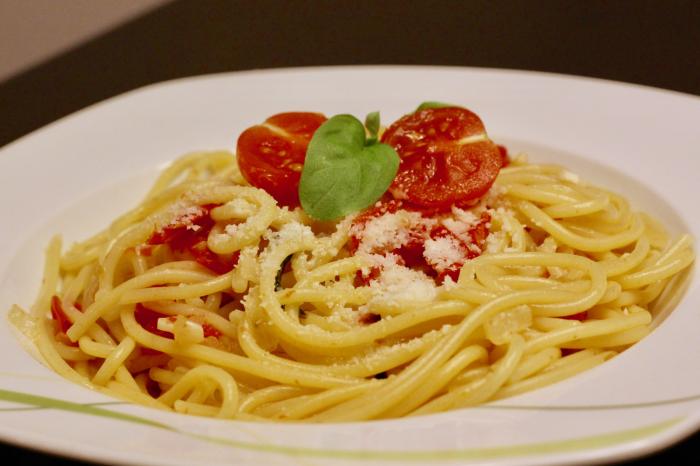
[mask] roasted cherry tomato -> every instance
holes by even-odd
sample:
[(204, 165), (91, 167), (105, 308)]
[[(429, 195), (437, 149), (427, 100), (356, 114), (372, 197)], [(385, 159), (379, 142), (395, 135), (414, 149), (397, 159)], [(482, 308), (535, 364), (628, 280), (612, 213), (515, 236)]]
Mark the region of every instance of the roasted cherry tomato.
[(416, 205), (428, 208), (446, 209), (453, 205), (466, 205), (484, 195), (494, 182), (501, 166), (502, 158), (496, 145), (487, 137), (483, 123), (477, 115), (466, 109), (455, 107), (425, 109), (403, 117), (390, 126), (382, 136), (382, 141), (396, 149), (401, 159), (397, 175), (388, 191), (396, 198), (406, 200)]
[(299, 182), (308, 144), (313, 134), (326, 119), (322, 114), (305, 112), (291, 112), (274, 115), (261, 124), (247, 129), (239, 137), (237, 143), (237, 159), (241, 172), (248, 182), (254, 186), (263, 189), (275, 198), (279, 204), (293, 208), (300, 205), (298, 194)]
[(507, 167), (510, 163), (510, 158), (508, 153), (508, 149), (505, 146), (501, 145), (497, 145), (498, 150), (501, 157), (501, 167)]

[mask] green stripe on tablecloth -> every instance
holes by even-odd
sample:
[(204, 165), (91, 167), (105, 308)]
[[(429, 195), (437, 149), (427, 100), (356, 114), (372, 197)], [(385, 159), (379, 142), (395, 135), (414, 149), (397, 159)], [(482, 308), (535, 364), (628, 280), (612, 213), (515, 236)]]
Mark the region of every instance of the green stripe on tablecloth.
[(679, 417), (632, 429), (564, 440), (491, 447), (444, 450), (403, 451), (399, 450), (348, 450), (299, 447), (250, 442), (186, 432), (145, 418), (116, 412), (98, 407), (93, 404), (81, 404), (30, 394), (0, 389), (0, 400), (12, 402), (42, 409), (55, 409), (137, 423), (163, 429), (192, 438), (249, 451), (299, 457), (310, 457), (353, 460), (418, 461), (482, 460), (512, 457), (575, 452), (602, 448), (634, 441), (660, 433), (679, 423), (684, 417)]

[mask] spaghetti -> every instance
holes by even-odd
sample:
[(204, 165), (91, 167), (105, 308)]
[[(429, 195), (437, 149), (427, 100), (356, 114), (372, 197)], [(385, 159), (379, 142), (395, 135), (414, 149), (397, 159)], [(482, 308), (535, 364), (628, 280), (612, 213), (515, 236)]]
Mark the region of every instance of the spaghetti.
[[(521, 156), (501, 170), (490, 192), (473, 206), (430, 215), (387, 203), (334, 223), (313, 221), (300, 209), (281, 208), (266, 191), (248, 185), (239, 170), (235, 156), (225, 151), (183, 156), (161, 174), (143, 202), (101, 232), (63, 252), (59, 236), (49, 243), (42, 287), (30, 313), (15, 305), (10, 319), (32, 339), (47, 364), (64, 377), (124, 399), (181, 413), (247, 420), (355, 421), (427, 414), (505, 398), (556, 382), (607, 361), (651, 332), (654, 305), (695, 258), (688, 234), (672, 241), (650, 216), (633, 211), (624, 197), (582, 182), (561, 167), (529, 164)], [(411, 264), (404, 252), (422, 234), (422, 264)]]

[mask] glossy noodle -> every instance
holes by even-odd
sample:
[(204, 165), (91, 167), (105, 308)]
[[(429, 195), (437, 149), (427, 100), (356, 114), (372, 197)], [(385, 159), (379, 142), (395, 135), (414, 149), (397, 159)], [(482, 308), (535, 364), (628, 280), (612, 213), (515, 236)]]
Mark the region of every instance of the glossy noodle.
[[(49, 243), (42, 287), (34, 305), (26, 312), (15, 305), (10, 318), (35, 344), (47, 364), (64, 377), (120, 398), (158, 408), (196, 415), (245, 420), (356, 421), (428, 414), (509, 397), (560, 381), (605, 362), (649, 334), (658, 299), (694, 260), (691, 237), (670, 238), (656, 220), (634, 210), (623, 197), (582, 181), (561, 167), (529, 164), (521, 156), (501, 171), (489, 194), (474, 206), (454, 215), (488, 215), (488, 235), (455, 277), (432, 277), (401, 264), (392, 254), (380, 254), (350, 244), (357, 225), (353, 215), (336, 223), (316, 223), (299, 209), (280, 208), (266, 191), (246, 185), (230, 152), (187, 154), (163, 172), (141, 204), (117, 219), (107, 229), (63, 252), (59, 236)], [(180, 231), (202, 234), (209, 252), (196, 256), (194, 246), (185, 252), (153, 238)]]

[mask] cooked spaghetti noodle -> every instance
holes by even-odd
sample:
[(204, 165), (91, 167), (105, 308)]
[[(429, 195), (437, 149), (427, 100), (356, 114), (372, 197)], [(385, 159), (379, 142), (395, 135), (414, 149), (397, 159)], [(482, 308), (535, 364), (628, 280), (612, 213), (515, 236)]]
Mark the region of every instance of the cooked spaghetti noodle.
[[(409, 223), (423, 219), (414, 212), (393, 212), (394, 230), (379, 232), (381, 215), (362, 224), (353, 215), (334, 224), (313, 222), (301, 209), (280, 208), (266, 191), (246, 185), (230, 152), (185, 155), (165, 170), (142, 202), (103, 231), (63, 252), (60, 237), (49, 243), (41, 291), (29, 313), (15, 306), (10, 319), (30, 336), (47, 364), (62, 376), (127, 400), (183, 413), (246, 420), (354, 421), (427, 414), (512, 396), (565, 379), (608, 360), (649, 333), (659, 297), (695, 259), (688, 234), (672, 241), (656, 220), (634, 211), (623, 197), (580, 181), (561, 167), (529, 164), (521, 157), (502, 170), (489, 194), (476, 205), (429, 221), (464, 229), (481, 222), (488, 230), (456, 275), (437, 277), (403, 264), (395, 254), (378, 252), (377, 243), (396, 241), (400, 214)], [(173, 237), (184, 233), (202, 236), (209, 252), (174, 245)], [(451, 251), (434, 238), (433, 255)]]

